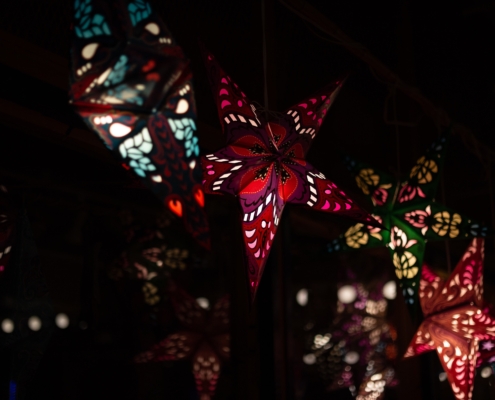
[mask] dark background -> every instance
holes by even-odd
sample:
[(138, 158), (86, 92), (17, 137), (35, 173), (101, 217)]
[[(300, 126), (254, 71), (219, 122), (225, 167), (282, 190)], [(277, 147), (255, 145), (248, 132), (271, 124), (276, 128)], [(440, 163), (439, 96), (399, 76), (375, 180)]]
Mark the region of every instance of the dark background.
[[(130, 361), (134, 355), (162, 337), (157, 329), (140, 336), (131, 301), (117, 292), (104, 267), (118, 252), (124, 215), (131, 214), (136, 221), (151, 222), (160, 211), (159, 201), (138, 186), (68, 106), (68, 55), (70, 43), (71, 1), (62, 0), (20, 0), (3, 4), (0, 19), (0, 177), (22, 200), (30, 220), (54, 312), (65, 312), (74, 323), (65, 331), (55, 329), (26, 398), (75, 399), (99, 398), (146, 399), (195, 399), (193, 380), (187, 363), (134, 366)], [(212, 252), (208, 254), (190, 244), (198, 261), (182, 278), (193, 295), (216, 299), (226, 292), (232, 295), (232, 361), (223, 368), (217, 399), (297, 398), (304, 399), (348, 398), (348, 393), (324, 394), (312, 369), (300, 361), (312, 332), (304, 329), (310, 321), (316, 329), (329, 324), (333, 316), (337, 283), (346, 279), (345, 270), (350, 267), (364, 281), (394, 274), (386, 249), (347, 255), (326, 255), (325, 244), (349, 224), (302, 208), (288, 207), (263, 280), (255, 309), (248, 310), (235, 201), (224, 197), (207, 197), (207, 209), (212, 231)], [(395, 99), (399, 120), (413, 122), (413, 126), (397, 128), (384, 122), (384, 105), (390, 88), (375, 79), (368, 66), (274, 0), (265, 1), (265, 13), (268, 100), (270, 108), (281, 111), (338, 76), (351, 73), (308, 155), (308, 160), (358, 200), (367, 204), (341, 162), (339, 152), (349, 153), (396, 174), (405, 173), (439, 133), (434, 121), (424, 115), (418, 105), (399, 93)], [(495, 111), (494, 1), (433, 1), (333, 2), (313, 0), (311, 4), (369, 51), (458, 122), (470, 127), (483, 146), (495, 148), (493, 116)], [(197, 44), (199, 37), (251, 99), (264, 104), (263, 26), (261, 1), (150, 1), (190, 59), (195, 78), (200, 146), (204, 153), (221, 148), (223, 139)], [(490, 199), (489, 169), (456, 137), (449, 148), (439, 201), (491, 226), (494, 220)], [(453, 398), (446, 382), (438, 382), (439, 364), (434, 356), (400, 363), (397, 371), (402, 384), (386, 396), (404, 399)], [(415, 331), (399, 298), (391, 305), (390, 318), (399, 330), (398, 351), (402, 354)], [(492, 298), (495, 279), (493, 238), (488, 239), (485, 266), (485, 290)], [(446, 272), (444, 243), (430, 243), (425, 259)], [(475, 400), (493, 397), (493, 379), (476, 379)], [(447, 248), (454, 266), (468, 244), (457, 240)], [(303, 286), (311, 291), (308, 306), (300, 308), (293, 295)], [(79, 321), (88, 323), (88, 330), (79, 328)]]

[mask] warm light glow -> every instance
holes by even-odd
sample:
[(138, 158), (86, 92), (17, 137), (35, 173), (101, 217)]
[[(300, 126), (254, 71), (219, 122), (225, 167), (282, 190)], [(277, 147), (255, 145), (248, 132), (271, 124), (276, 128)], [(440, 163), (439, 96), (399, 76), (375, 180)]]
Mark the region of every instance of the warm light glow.
[(150, 33), (154, 35), (158, 35), (160, 33), (160, 29), (158, 25), (156, 23), (152, 22), (149, 22), (145, 27), (146, 30), (150, 32)]
[(485, 366), (481, 371), (481, 375), (483, 378), (487, 378), (491, 376), (493, 372), (491, 367), (489, 366)]
[(439, 375), (439, 381), (442, 382), (446, 380), (447, 378), (447, 374), (445, 372), (441, 372)]
[(344, 285), (346, 286), (343, 286), (339, 289), (337, 294), (339, 301), (345, 304), (348, 304), (354, 302), (357, 296), (357, 294), (356, 290), (353, 286), (349, 285)]
[(69, 325), (69, 319), (67, 315), (63, 313), (60, 313), (56, 315), (55, 320), (56, 325), (61, 329), (64, 329), (68, 327)]
[(296, 299), (297, 303), (301, 306), (306, 306), (308, 302), (308, 293), (307, 289), (303, 288), (299, 290), (296, 295)]
[(110, 126), (109, 130), (110, 134), (114, 137), (120, 138), (121, 137), (125, 136), (131, 132), (131, 128), (127, 126), (120, 123), (114, 123)]
[(90, 43), (83, 48), (81, 53), (84, 59), (88, 60), (94, 57), (94, 56), (99, 45), (98, 43)]
[(316, 356), (314, 354), (310, 353), (303, 356), (303, 362), (308, 365), (313, 365), (316, 361)]
[(180, 99), (177, 104), (175, 112), (177, 114), (182, 114), (186, 113), (189, 109), (189, 105), (188, 101), (184, 99)]
[(31, 330), (35, 331), (39, 331), (41, 329), (42, 325), (42, 323), (39, 317), (35, 316), (31, 316), (28, 320), (28, 326)]
[(200, 307), (204, 309), (208, 309), (209, 307), (209, 300), (206, 298), (204, 297), (200, 297), (196, 299), (196, 300)]
[(12, 333), (14, 329), (14, 322), (10, 319), (7, 318), (2, 321), (1, 327), (3, 332), (8, 333)]
[(354, 351), (351, 351), (344, 355), (344, 361), (348, 364), (352, 365), (357, 363), (358, 362), (360, 357), (358, 353)]
[(396, 298), (396, 282), (394, 281), (389, 281), (383, 286), (383, 290), (382, 292), (384, 297), (390, 300), (392, 300)]

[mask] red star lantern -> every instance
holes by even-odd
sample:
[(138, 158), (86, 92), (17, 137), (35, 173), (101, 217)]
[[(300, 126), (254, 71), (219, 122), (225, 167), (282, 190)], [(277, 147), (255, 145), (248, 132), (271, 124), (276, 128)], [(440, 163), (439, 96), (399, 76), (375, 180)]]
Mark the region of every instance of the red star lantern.
[(215, 194), (221, 193), (238, 196), (242, 211), (242, 227), (247, 261), (250, 292), (253, 300), (277, 230), (283, 209), (287, 203), (301, 204), (317, 210), (347, 216), (370, 225), (379, 225), (369, 214), (358, 206), (331, 181), (304, 159), (306, 154), (343, 82), (339, 80), (277, 116), (269, 116), (253, 104), (219, 65), (211, 54), (204, 50), (204, 57), (219, 116), (227, 142), (225, 147), (214, 153), (202, 158), (203, 174), (203, 185), (206, 193)]
[(147, 351), (137, 356), (135, 362), (142, 363), (152, 361), (172, 361), (186, 359), (192, 359), (192, 368), (200, 400), (210, 400), (214, 394), (219, 377), (221, 363), (229, 358), (230, 352), (229, 319), (229, 300), (227, 295), (218, 301), (210, 312), (200, 307), (197, 301), (184, 291), (178, 288), (172, 288), (171, 298), (177, 317), (185, 329), (170, 335)]
[(483, 277), (484, 239), (474, 238), (464, 255), (449, 278), (445, 282), (428, 267), (423, 266), (419, 295), (421, 305), (425, 319), (416, 333), (404, 357), (409, 357), (418, 355), (428, 351), (436, 350), (457, 399), (471, 399), (479, 345), (479, 341), (495, 337), (495, 321), (483, 306)]

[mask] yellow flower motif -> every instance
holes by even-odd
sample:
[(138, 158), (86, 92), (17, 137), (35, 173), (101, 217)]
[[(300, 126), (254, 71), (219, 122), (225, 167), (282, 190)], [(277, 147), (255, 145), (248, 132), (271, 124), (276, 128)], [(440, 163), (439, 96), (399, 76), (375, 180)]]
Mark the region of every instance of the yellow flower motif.
[(406, 279), (410, 279), (416, 276), (420, 269), (416, 265), (417, 259), (412, 253), (408, 251), (404, 251), (402, 254), (394, 253), (393, 258), (393, 262), (396, 268), (395, 270), (396, 274), (399, 279), (405, 278)]
[(433, 179), (433, 175), (438, 172), (438, 167), (435, 161), (431, 159), (427, 159), (423, 156), (418, 160), (416, 165), (412, 168), (410, 176), (411, 178), (416, 177), (418, 183), (423, 184), (431, 182)]
[(159, 302), (160, 298), (161, 297), (157, 294), (158, 292), (158, 288), (150, 282), (146, 282), (142, 287), (142, 289), (144, 297), (145, 302), (150, 305), (154, 305)]
[(456, 213), (451, 214), (447, 211), (443, 211), (436, 213), (433, 217), (435, 222), (433, 223), (432, 228), (439, 236), (444, 236), (448, 235), (450, 238), (454, 238), (458, 236), (460, 232), (459, 230), (459, 226), (462, 221), (462, 219), (460, 215)]
[(178, 269), (182, 270), (186, 268), (186, 263), (183, 261), (188, 258), (189, 254), (187, 249), (172, 248), (167, 250), (165, 256), (164, 263), (169, 267), (174, 269)]
[(373, 169), (369, 168), (366, 168), (359, 171), (358, 175), (355, 177), (358, 187), (362, 190), (364, 194), (369, 195), (370, 193), (370, 186), (374, 186), (378, 185), (380, 177), (375, 173)]
[(346, 244), (350, 247), (355, 249), (367, 244), (369, 237), (368, 233), (362, 229), (364, 225), (359, 223), (353, 226), (352, 226), (345, 232), (344, 237), (345, 235)]

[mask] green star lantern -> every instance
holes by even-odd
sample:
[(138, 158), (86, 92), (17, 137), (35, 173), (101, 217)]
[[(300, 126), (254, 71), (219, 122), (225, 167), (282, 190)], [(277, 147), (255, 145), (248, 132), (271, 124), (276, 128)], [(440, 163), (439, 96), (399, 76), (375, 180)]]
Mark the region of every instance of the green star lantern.
[(387, 229), (376, 228), (360, 223), (353, 225), (343, 234), (328, 245), (329, 252), (342, 251), (385, 246), (389, 248), (391, 257), (407, 303), (413, 308), (416, 302), (417, 293), (426, 240), (442, 240), (471, 237), (486, 236), (487, 228), (463, 215), (443, 205), (437, 203), (434, 199), (445, 157), (448, 136), (447, 132), (438, 138), (412, 168), (406, 180), (398, 182), (390, 175), (382, 172), (365, 163), (358, 162), (348, 157), (346, 161), (349, 170), (354, 176), (358, 186), (366, 196), (370, 198), (374, 206), (372, 213), (373, 217), (384, 225)]

